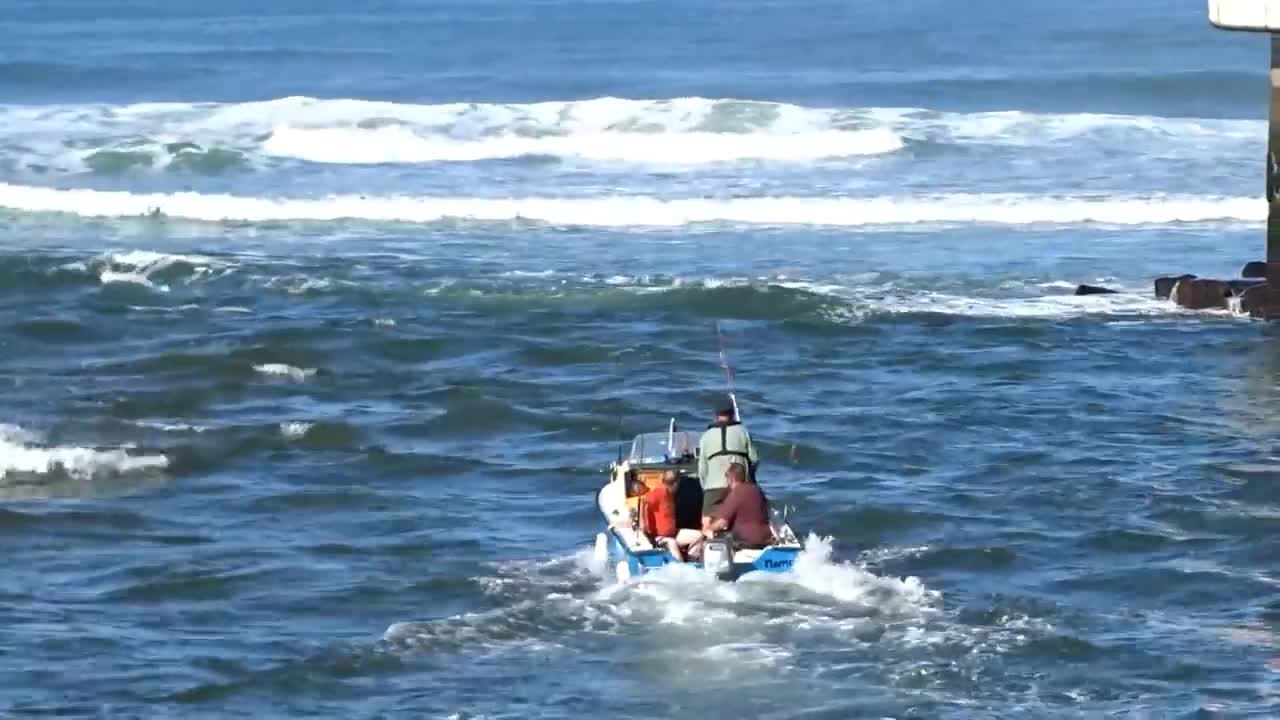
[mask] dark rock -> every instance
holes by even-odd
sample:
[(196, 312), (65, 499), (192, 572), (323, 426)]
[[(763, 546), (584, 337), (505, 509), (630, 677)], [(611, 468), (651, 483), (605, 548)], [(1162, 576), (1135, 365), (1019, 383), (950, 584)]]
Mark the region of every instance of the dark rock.
[(1178, 276), (1156, 278), (1154, 282), (1155, 295), (1157, 299), (1169, 299), (1173, 289), (1178, 281), (1183, 280), (1195, 279), (1197, 276), (1190, 274), (1186, 274)]
[(1225, 282), (1218, 280), (1193, 278), (1178, 280), (1170, 293), (1170, 299), (1179, 306), (1189, 309), (1227, 309), (1229, 305), (1228, 299), (1231, 295), (1231, 289)]
[(1225, 281), (1232, 294), (1237, 296), (1241, 295), (1249, 289), (1265, 283), (1266, 281), (1262, 279), (1237, 279)]
[(1241, 278), (1266, 278), (1266, 263), (1262, 261), (1252, 261), (1245, 264), (1241, 271)]
[(1246, 313), (1255, 318), (1271, 320), (1280, 319), (1280, 291), (1264, 283), (1259, 283), (1241, 292), (1238, 302), (1238, 312)]
[(1085, 295), (1108, 294), (1115, 294), (1118, 292), (1104, 287), (1087, 285), (1082, 284), (1077, 287), (1074, 293), (1077, 296)]

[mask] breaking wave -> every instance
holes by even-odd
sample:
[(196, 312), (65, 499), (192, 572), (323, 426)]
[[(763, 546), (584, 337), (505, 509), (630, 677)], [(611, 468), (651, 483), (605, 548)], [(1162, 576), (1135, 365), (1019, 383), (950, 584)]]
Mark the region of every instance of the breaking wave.
[(318, 371), (314, 368), (302, 368), (280, 363), (267, 363), (252, 366), (255, 371), (264, 375), (283, 376), (298, 382), (303, 381), (313, 375)]
[(172, 218), (210, 222), (321, 221), (356, 220), (383, 222), (429, 223), (447, 220), (491, 222), (530, 221), (560, 226), (629, 227), (675, 227), (703, 223), (778, 226), (791, 225), (856, 227), (931, 224), (1049, 225), (1094, 224), (1127, 226), (1214, 222), (1260, 222), (1265, 219), (1266, 203), (1259, 198), (1170, 195), (1118, 197), (1072, 196), (1050, 197), (1010, 194), (950, 194), (931, 197), (762, 197), (665, 199), (649, 196), (496, 198), (392, 195), (382, 196), (336, 195), (319, 198), (257, 197), (187, 192), (143, 194), (120, 191), (68, 190), (0, 183), (0, 207), (27, 212), (49, 212), (99, 218), (120, 218), (160, 214)]
[(281, 160), (350, 164), (461, 162), (543, 156), (599, 162), (680, 167), (759, 160), (798, 163), (891, 153), (914, 141), (930, 143), (1039, 146), (1087, 136), (1123, 152), (1147, 142), (1162, 153), (1221, 154), (1263, 136), (1264, 125), (1258, 121), (1159, 117), (1115, 114), (1002, 112), (952, 113), (913, 108), (804, 107), (787, 103), (693, 97), (666, 99), (603, 98), (523, 104), (469, 103), (423, 104), (290, 97), (267, 101), (242, 103), (163, 103), (32, 106), (0, 104), (0, 159), (30, 169), (111, 174), (159, 168), (208, 174), (251, 168)]
[(540, 156), (633, 164), (696, 165), (753, 160), (800, 163), (832, 158), (888, 153), (904, 147), (902, 137), (885, 128), (843, 131), (827, 130), (790, 134), (764, 133), (720, 133), (700, 131), (667, 134), (609, 131), (538, 137), (511, 135), (465, 140), (423, 134), (401, 125), (377, 128), (277, 128), (262, 148), (268, 154), (323, 163), (363, 164), (447, 162), (460, 162)]
[(0, 424), (0, 499), (32, 499), (83, 494), (79, 482), (153, 472), (167, 468), (170, 460), (162, 454), (135, 454), (124, 448), (103, 449), (73, 446), (47, 446), (36, 434), (14, 425)]
[(233, 271), (235, 266), (228, 261), (205, 256), (161, 253), (149, 251), (135, 250), (126, 252), (109, 252), (89, 261), (79, 261), (60, 265), (59, 270), (96, 274), (102, 284), (122, 283), (139, 285), (160, 292), (169, 292), (171, 283), (179, 281), (190, 283), (199, 280), (221, 277)]

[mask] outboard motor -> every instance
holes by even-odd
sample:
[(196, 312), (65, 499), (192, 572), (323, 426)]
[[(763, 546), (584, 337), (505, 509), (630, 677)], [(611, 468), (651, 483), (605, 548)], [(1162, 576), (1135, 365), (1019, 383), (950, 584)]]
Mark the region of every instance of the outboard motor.
[(734, 573), (734, 548), (731, 535), (727, 533), (720, 533), (705, 541), (703, 548), (703, 563), (705, 571), (721, 580), (732, 580)]

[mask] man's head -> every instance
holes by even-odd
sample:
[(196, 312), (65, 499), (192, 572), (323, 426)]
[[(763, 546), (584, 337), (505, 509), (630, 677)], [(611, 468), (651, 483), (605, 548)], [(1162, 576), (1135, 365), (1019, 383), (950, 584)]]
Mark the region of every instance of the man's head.
[(732, 399), (727, 397), (717, 404), (715, 418), (717, 423), (726, 423), (734, 421), (736, 415)]
[(664, 486), (671, 490), (675, 490), (679, 481), (679, 475), (677, 470), (665, 470), (662, 480)]
[(740, 463), (733, 462), (729, 465), (725, 472), (725, 476), (728, 481), (730, 487), (749, 481), (745, 467)]

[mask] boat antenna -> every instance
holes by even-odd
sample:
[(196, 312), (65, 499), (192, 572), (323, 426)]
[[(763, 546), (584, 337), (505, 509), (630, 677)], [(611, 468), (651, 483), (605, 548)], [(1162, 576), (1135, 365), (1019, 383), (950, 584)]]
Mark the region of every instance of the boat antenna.
[(719, 320), (715, 320), (715, 325), (717, 337), (719, 344), (719, 353), (721, 365), (725, 373), (727, 390), (734, 412), (734, 420), (740, 422), (741, 418), (734, 390), (733, 375), (732, 370), (729, 365), (726, 358), (724, 339), (721, 330)]

